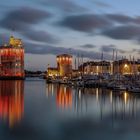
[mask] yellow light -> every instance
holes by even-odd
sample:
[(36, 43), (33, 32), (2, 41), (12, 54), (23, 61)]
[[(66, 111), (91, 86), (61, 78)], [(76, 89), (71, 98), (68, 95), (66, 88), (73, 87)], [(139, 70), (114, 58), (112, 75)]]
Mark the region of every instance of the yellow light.
[(52, 76), (52, 74), (49, 74), (49, 76)]
[(125, 68), (129, 66), (127, 65), (126, 63), (124, 66)]
[(112, 104), (112, 97), (113, 99), (112, 94), (112, 90), (110, 93), (110, 101)]
[(127, 104), (128, 98), (128, 93), (126, 91), (124, 94), (124, 100), (125, 106)]

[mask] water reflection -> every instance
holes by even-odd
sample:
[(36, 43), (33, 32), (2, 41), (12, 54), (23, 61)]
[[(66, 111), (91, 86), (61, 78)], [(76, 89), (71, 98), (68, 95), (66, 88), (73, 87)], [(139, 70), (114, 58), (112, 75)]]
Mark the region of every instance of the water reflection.
[(122, 92), (109, 90), (108, 89), (94, 88), (85, 88), (79, 89), (81, 88), (76, 88), (72, 89), (72, 88), (65, 85), (48, 84), (46, 90), (47, 88), (47, 93), (46, 91), (47, 96), (50, 96), (56, 100), (56, 106), (63, 109), (67, 109), (70, 108), (71, 110), (68, 114), (72, 113), (79, 116), (93, 116), (93, 118), (97, 120), (102, 120), (107, 118), (105, 117), (111, 116), (113, 120), (116, 119), (135, 118), (136, 118), (136, 114), (140, 109), (140, 105), (139, 96), (129, 93), (125, 91)]
[(24, 90), (24, 82), (19, 80), (15, 81), (0, 81), (0, 118), (4, 121), (8, 122), (9, 126), (11, 127), (15, 125), (16, 123), (20, 122), (23, 115), (24, 109), (24, 94), (23, 96)]
[[(50, 96), (53, 96), (54, 92), (56, 92), (57, 86), (56, 84), (47, 84), (46, 89), (46, 95), (48, 99)], [(54, 91), (54, 90), (55, 90), (55, 91)]]
[[(133, 118), (131, 117), (135, 118), (136, 117), (136, 113), (139, 109), (140, 111), (140, 106), (139, 97), (133, 94), (126, 92), (127, 91), (121, 92), (117, 91), (113, 91), (106, 89), (95, 88), (91, 89), (79, 89), (76, 91), (75, 92), (75, 96), (77, 96), (75, 102), (76, 106), (75, 106), (77, 111), (81, 110), (81, 114), (83, 112), (92, 113), (102, 120), (102, 119), (108, 115), (113, 115), (111, 116), (116, 119)], [(80, 99), (79, 97), (79, 93), (81, 94)]]
[(71, 108), (72, 106), (72, 89), (70, 87), (63, 85), (58, 85), (57, 90), (57, 95), (56, 99), (57, 103), (57, 106), (63, 108)]

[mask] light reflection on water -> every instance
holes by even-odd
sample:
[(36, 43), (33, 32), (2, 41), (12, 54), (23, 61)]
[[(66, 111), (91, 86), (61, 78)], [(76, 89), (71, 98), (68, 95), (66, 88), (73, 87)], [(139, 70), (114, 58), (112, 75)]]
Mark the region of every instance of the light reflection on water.
[[(61, 108), (64, 114), (66, 113), (74, 115), (80, 115), (91, 116), (98, 120), (102, 120), (105, 116), (105, 118), (109, 115), (110, 115), (115, 119), (135, 118), (136, 117), (136, 113), (140, 110), (140, 103), (139, 96), (123, 91), (122, 92), (109, 90), (108, 89), (94, 88), (86, 89), (88, 88), (82, 89), (72, 89), (72, 88), (65, 85), (58, 85), (48, 84), (46, 90), (47, 99), (50, 96), (54, 97), (56, 101), (56, 106), (58, 109)], [(68, 108), (68, 113), (67, 111)]]
[(12, 127), (17, 124), (16, 123), (20, 122), (21, 119), (23, 115), (24, 109), (24, 82), (22, 81), (0, 81), (0, 118), (5, 121), (7, 121), (10, 127)]
[(105, 139), (124, 140), (131, 139), (140, 138), (139, 129), (140, 131), (140, 96), (129, 93), (125, 91), (121, 92), (117, 92), (106, 89), (96, 88), (85, 89), (77, 88), (72, 88), (66, 85), (48, 84), (43, 80), (27, 80), (25, 81), (0, 81), (0, 139), (9, 140), (9, 139), (16, 140), (32, 139), (37, 140), (67, 140), (80, 140)]

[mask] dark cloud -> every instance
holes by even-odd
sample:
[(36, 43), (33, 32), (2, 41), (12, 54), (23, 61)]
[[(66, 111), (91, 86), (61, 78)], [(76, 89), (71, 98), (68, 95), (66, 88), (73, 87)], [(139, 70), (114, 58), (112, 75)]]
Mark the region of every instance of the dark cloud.
[(94, 31), (98, 29), (98, 30), (104, 28), (109, 27), (107, 26), (111, 26), (111, 25), (110, 21), (106, 18), (103, 18), (105, 17), (101, 15), (85, 14), (83, 15), (74, 15), (65, 17), (60, 23), (59, 21), (59, 25), (70, 28), (74, 30), (85, 32), (90, 32)]
[(90, 33), (93, 35), (99, 34), (102, 35), (102, 34), (112, 38), (115, 39), (130, 39), (137, 38), (137, 34), (139, 37), (140, 28), (139, 23), (140, 25), (140, 17), (133, 17), (121, 14), (103, 14), (105, 15), (97, 14), (84, 14), (82, 15), (73, 15), (65, 17), (62, 21), (58, 22), (58, 24), (64, 27), (66, 27), (76, 31), (82, 31), (80, 32)]
[(86, 14), (82, 15), (78, 15), (68, 16), (64, 18), (61, 22), (59, 22), (60, 25), (66, 27), (70, 28), (74, 30), (86, 32), (91, 32), (97, 30), (101, 30), (106, 29), (112, 27), (116, 27), (116, 23), (122, 24), (123, 25), (127, 23), (127, 24), (129, 23), (138, 24), (140, 20), (139, 19), (138, 17), (136, 18), (121, 14), (106, 14), (102, 15), (94, 14)]
[(129, 39), (140, 40), (140, 26), (132, 25), (127, 25), (125, 26), (120, 26), (111, 28), (106, 30), (102, 32), (102, 34), (114, 39), (122, 39), (127, 40)]
[(123, 25), (130, 24), (138, 24), (139, 26), (140, 22), (140, 17), (138, 16), (132, 16), (134, 17), (122, 14), (105, 14), (104, 16), (110, 20), (115, 23), (118, 23)]
[(58, 37), (57, 39), (54, 35), (52, 35), (49, 33), (41, 30), (39, 31), (31, 29), (27, 30), (23, 32), (22, 31), (22, 35), (23, 35), (27, 38), (33, 41), (41, 42), (52, 43), (58, 43), (59, 41)]
[(54, 37), (54, 36), (49, 33), (44, 31), (36, 30), (33, 29), (33, 25), (35, 25), (41, 22), (41, 21), (46, 19), (51, 16), (51, 14), (45, 11), (28, 7), (22, 7), (22, 8), (12, 11), (5, 16), (0, 22), (1, 27), (2, 27), (9, 30), (14, 30), (19, 33), (19, 34), (24, 36), (28, 39), (33, 41), (44, 42), (51, 43), (55, 43), (59, 40)]
[[(140, 25), (139, 27), (140, 21), (140, 17), (131, 17), (126, 15), (114, 14), (105, 14), (106, 18), (107, 18), (113, 22), (112, 27), (105, 28), (101, 31), (101, 35), (104, 35), (109, 37), (113, 39), (124, 40), (134, 40), (140, 42)], [(116, 25), (115, 23), (119, 23), (119, 26), (118, 24)], [(124, 52), (122, 51), (121, 51), (122, 53)]]
[(29, 25), (36, 24), (40, 22), (45, 19), (45, 18), (50, 17), (50, 13), (47, 12), (42, 10), (32, 8), (28, 7), (20, 7), (20, 9), (17, 9), (10, 12), (0, 21), (1, 28), (2, 26), (3, 28), (11, 30), (14, 29), (17, 31), (26, 30), (28, 30), (29, 26)]
[(115, 22), (122, 23), (123, 24), (133, 22), (131, 23), (136, 22), (136, 19), (132, 17), (126, 15), (120, 14), (106, 14), (105, 16), (111, 20)]
[[(68, 48), (60, 47), (56, 47), (49, 45), (45, 45), (35, 44), (27, 42), (26, 41), (25, 46), (26, 53), (35, 54), (49, 54), (56, 55), (66, 53), (71, 53), (72, 55), (76, 55), (76, 57), (79, 53), (80, 54), (84, 57), (86, 57), (92, 59), (101, 59), (101, 53), (99, 52), (85, 51), (78, 49)], [(111, 56), (107, 53), (105, 53), (104, 56), (105, 59), (111, 59)]]
[(85, 49), (89, 49), (96, 48), (96, 46), (91, 44), (84, 44), (86, 45), (81, 45), (80, 47)]

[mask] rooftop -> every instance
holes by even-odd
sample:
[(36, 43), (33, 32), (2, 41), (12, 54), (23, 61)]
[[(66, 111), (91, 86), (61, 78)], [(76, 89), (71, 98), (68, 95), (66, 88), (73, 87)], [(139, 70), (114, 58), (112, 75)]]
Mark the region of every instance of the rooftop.
[(57, 57), (72, 57), (72, 55), (68, 54), (59, 54), (61, 55), (57, 55)]

